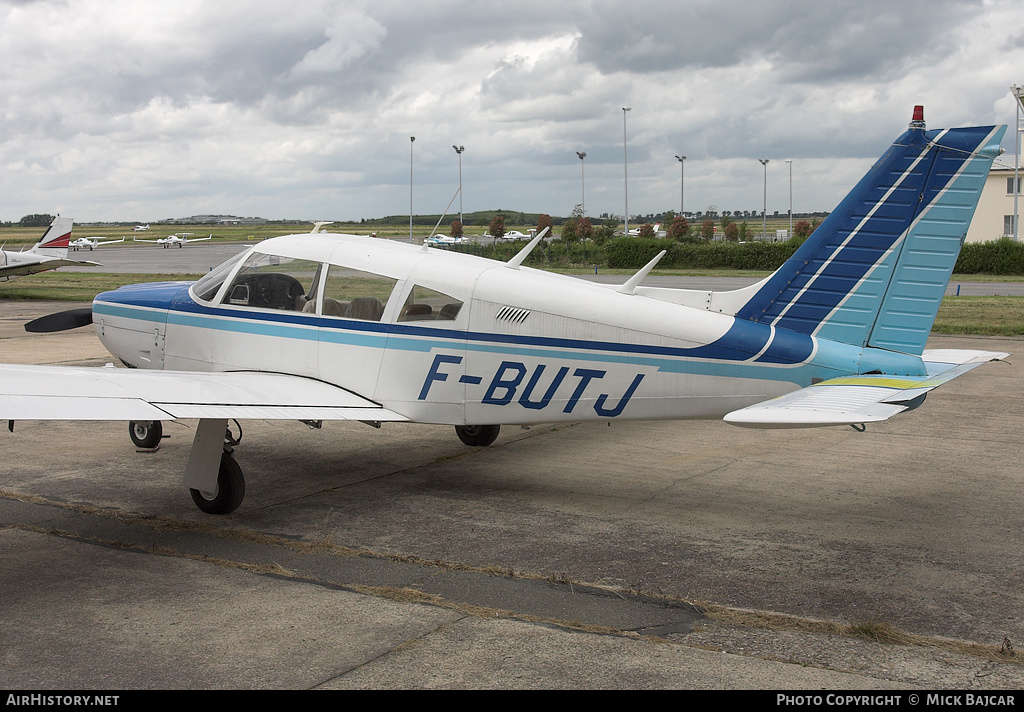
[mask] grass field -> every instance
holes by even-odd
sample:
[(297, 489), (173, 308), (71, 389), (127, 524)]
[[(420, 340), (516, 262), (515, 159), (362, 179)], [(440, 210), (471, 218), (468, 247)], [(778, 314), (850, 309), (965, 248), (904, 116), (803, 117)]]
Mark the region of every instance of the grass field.
[[(68, 272), (52, 271), (0, 283), (0, 300), (26, 300), (91, 301), (96, 294), (127, 284), (164, 281), (194, 281), (199, 275), (177, 274), (138, 274), (134, 275), (91, 272)], [(946, 334), (1024, 336), (1024, 297), (945, 297), (933, 327), (933, 333)], [(723, 270), (712, 274), (707, 272), (693, 273), (694, 276), (743, 276), (758, 278), (767, 274)], [(667, 271), (662, 274), (677, 274), (682, 272)], [(619, 270), (623, 275), (629, 272)]]

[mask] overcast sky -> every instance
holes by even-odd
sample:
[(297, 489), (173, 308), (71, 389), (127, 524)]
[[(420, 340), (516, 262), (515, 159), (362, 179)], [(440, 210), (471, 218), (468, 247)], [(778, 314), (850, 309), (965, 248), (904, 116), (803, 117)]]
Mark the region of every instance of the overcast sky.
[[(792, 159), (794, 211), (830, 210), (910, 121), (913, 104), (923, 104), (929, 128), (1014, 122), (1015, 106), (1008, 85), (1024, 83), (1024, 13), (1018, 0), (779, 0), (772, 2), (709, 0), (509, 0), (501, 4), (466, 0), (396, 0), (36, 1), (0, 0), (0, 220), (16, 220), (28, 213), (61, 213), (82, 221), (146, 221), (208, 213), (276, 218), (348, 220), (409, 213), (411, 146), (414, 213), (440, 213), (456, 193), (460, 170), (453, 144), (461, 145), (465, 211), (495, 209), (568, 215), (584, 193), (587, 214), (624, 213), (624, 113), (628, 163), (628, 211), (638, 215), (680, 209), (681, 167), (674, 155), (685, 154), (685, 208), (761, 211), (765, 175), (758, 158), (767, 157), (767, 211), (788, 211), (788, 158)], [(1012, 166), (1013, 132), (1009, 131), (1002, 161)]]

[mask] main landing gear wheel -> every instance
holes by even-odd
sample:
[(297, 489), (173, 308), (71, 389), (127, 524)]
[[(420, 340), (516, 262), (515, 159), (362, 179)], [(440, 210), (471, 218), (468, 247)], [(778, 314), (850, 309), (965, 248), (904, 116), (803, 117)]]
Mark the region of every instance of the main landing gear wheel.
[(241, 468), (230, 454), (225, 451), (222, 455), (218, 474), (217, 491), (213, 493), (204, 492), (190, 487), (190, 492), (195, 503), (199, 509), (206, 513), (213, 514), (229, 514), (239, 507), (244, 498), (245, 490), (245, 482)]
[(158, 446), (162, 437), (162, 425), (161, 421), (133, 421), (129, 423), (129, 432), (131, 440), (138, 448), (147, 449), (152, 449)]
[(483, 426), (456, 426), (455, 429), (458, 436), (463, 443), (469, 446), (487, 446), (494, 442), (498, 436), (500, 429), (500, 425), (485, 425)]

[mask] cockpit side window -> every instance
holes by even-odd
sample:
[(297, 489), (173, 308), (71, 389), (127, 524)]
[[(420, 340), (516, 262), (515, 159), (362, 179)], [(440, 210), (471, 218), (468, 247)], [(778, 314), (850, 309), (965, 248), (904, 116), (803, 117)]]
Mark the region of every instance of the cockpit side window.
[(255, 253), (247, 259), (224, 294), (223, 304), (263, 309), (313, 312), (315, 308), (315, 291), (321, 266), (319, 262)]
[(442, 292), (420, 285), (414, 285), (411, 289), (398, 316), (398, 322), (413, 321), (455, 321), (462, 307), (463, 302)]
[(339, 317), (371, 321), (380, 321), (389, 298), (397, 282), (396, 279), (377, 274), (330, 264), (324, 286), (322, 316)]

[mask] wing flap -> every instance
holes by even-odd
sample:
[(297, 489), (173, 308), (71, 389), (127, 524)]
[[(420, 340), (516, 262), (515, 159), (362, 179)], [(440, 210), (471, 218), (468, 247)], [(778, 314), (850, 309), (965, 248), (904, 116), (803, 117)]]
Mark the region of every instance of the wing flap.
[(65, 420), (148, 420), (182, 418), (243, 418), (268, 419), (405, 421), (406, 417), (354, 393), (321, 381), (293, 375), (261, 372), (205, 372), (153, 371), (106, 367), (102, 368), (0, 365), (0, 419)]
[(792, 428), (858, 424), (883, 421), (901, 412), (916, 407), (927, 392), (960, 375), (986, 362), (1006, 358), (1008, 353), (962, 350), (935, 350), (924, 352), (923, 356), (928, 376), (860, 375), (831, 379), (758, 404), (729, 413), (724, 417), (725, 421), (738, 426), (756, 428)]

